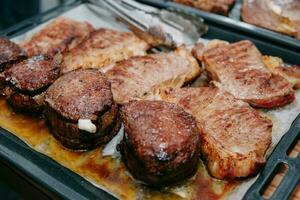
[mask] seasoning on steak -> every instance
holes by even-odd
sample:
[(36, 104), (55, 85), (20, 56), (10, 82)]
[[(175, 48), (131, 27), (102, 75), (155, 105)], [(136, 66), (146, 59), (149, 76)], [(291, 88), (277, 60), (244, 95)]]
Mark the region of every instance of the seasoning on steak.
[(31, 112), (36, 112), (40, 111), (43, 107), (43, 93), (48, 87), (51, 84), (58, 78), (60, 68), (58, 64), (45, 56), (39, 55), (22, 61), (14, 64), (8, 69), (4, 71), (4, 74), (6, 82), (6, 87), (4, 90), (5, 95), (8, 102), (13, 108), (20, 111)]
[(79, 45), (63, 55), (62, 70), (62, 74), (76, 69), (83, 68), (100, 68), (104, 66), (133, 56), (140, 55), (145, 55), (146, 51), (149, 47), (147, 43), (140, 39), (132, 33), (128, 32), (122, 32), (114, 30), (101, 28), (91, 33), (90, 36), (80, 43)]
[(0, 95), (3, 95), (4, 93), (3, 89), (5, 88), (5, 83), (6, 85), (5, 79), (5, 75), (4, 77), (3, 71), (9, 67), (14, 63), (26, 58), (27, 56), (24, 50), (21, 49), (18, 45), (13, 42), (9, 40), (4, 38), (0, 38)]
[(54, 137), (66, 147), (77, 150), (83, 150), (90, 149), (107, 142), (117, 133), (120, 127), (121, 123), (118, 116), (118, 106), (113, 100), (110, 84), (104, 75), (95, 69), (81, 69), (65, 74), (58, 79), (50, 86), (46, 92), (45, 99), (46, 105), (45, 110), (45, 114), (48, 126)]
[(157, 187), (173, 184), (186, 178), (190, 177), (196, 172), (199, 159), (199, 134), (195, 119), (181, 108), (173, 104), (161, 101), (154, 101), (143, 100), (139, 101), (132, 101), (123, 107), (121, 113), (122, 120), (124, 124), (124, 138), (120, 145), (122, 159), (130, 172), (137, 179), (149, 185)]
[(248, 103), (235, 99), (232, 95), (217, 88), (209, 87), (201, 87), (197, 88), (185, 88), (168, 91), (161, 93), (161, 98), (166, 101), (179, 105), (187, 112), (191, 114), (196, 118), (200, 132), (200, 148), (201, 154), (207, 165), (207, 167), (211, 175), (220, 179), (230, 179), (238, 177), (247, 177), (255, 174), (266, 161), (265, 154), (271, 142), (272, 126), (272, 121), (260, 115), (258, 111), (250, 107)]
[(174, 0), (174, 2), (183, 4), (202, 10), (209, 12), (225, 15), (228, 15), (229, 10), (231, 6), (235, 3), (235, 0), (195, 0)]
[(18, 46), (18, 45), (13, 42), (9, 40), (4, 38), (0, 38), (0, 70), (1, 72), (5, 69), (7, 64), (11, 64), (13, 62), (26, 58), (27, 55), (26, 55), (25, 51)]
[(91, 25), (85, 22), (81, 22), (77, 21), (64, 17), (59, 17), (40, 30), (39, 32), (35, 34), (28, 40), (27, 40), (20, 45), (25, 49), (29, 56), (39, 55), (40, 54), (47, 55), (48, 57), (52, 57), (57, 54), (65, 50), (71, 49), (84, 39), (84, 38), (88, 36), (93, 29)]
[(296, 37), (296, 38), (300, 39), (300, 1), (298, 0), (255, 0), (245, 0), (242, 9), (242, 18), (245, 22), (262, 27), (285, 34)]
[(197, 62), (188, 51), (183, 48), (178, 48), (175, 52), (152, 54), (144, 56), (137, 56), (117, 63), (109, 70), (105, 73), (111, 82), (114, 98), (117, 103), (122, 104), (129, 102), (131, 100), (152, 97), (160, 89), (169, 87), (174, 88), (180, 87), (196, 78), (201, 73), (200, 68)]
[(217, 45), (217, 46), (206, 50), (200, 59), (205, 63), (205, 68), (216, 85), (232, 94), (237, 98), (245, 101), (255, 107), (266, 108), (270, 108), (282, 106), (291, 102), (295, 99), (295, 93), (290, 83), (283, 77), (281, 75), (275, 74), (268, 70), (262, 60), (262, 56), (261, 54), (252, 42), (246, 40), (230, 44)]

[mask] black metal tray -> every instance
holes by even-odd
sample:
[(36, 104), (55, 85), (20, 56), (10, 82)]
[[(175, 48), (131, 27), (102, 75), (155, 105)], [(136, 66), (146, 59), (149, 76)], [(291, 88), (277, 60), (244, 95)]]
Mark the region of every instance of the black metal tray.
[[(188, 13), (193, 15), (202, 17), (209, 25), (214, 27), (210, 29), (207, 37), (212, 39), (212, 37), (226, 40), (231, 41), (235, 41), (240, 40), (240, 35), (243, 35), (245, 39), (255, 39), (259, 40), (264, 43), (257, 44), (263, 52), (271, 54), (277, 55), (278, 48), (274, 51), (272, 46), (280, 47), (284, 53), (284, 55), (280, 55), (288, 62), (295, 63), (300, 63), (300, 40), (275, 32), (249, 24), (240, 21), (240, 8), (243, 0), (237, 0), (235, 4), (231, 10), (228, 17), (212, 13), (205, 12), (195, 8), (172, 2), (172, 0), (137, 0), (137, 1), (157, 7), (172, 10), (177, 10)], [(222, 36), (222, 30), (224, 30), (227, 29), (235, 34), (230, 37)], [(288, 57), (284, 56), (288, 54), (295, 58), (291, 60)], [(266, 45), (265, 47), (260, 45)], [(294, 53), (290, 54), (294, 51)]]
[[(9, 166), (27, 179), (38, 188), (48, 194), (50, 197), (64, 199), (116, 199), (106, 192), (94, 186), (83, 178), (62, 166), (50, 158), (37, 152), (26, 145), (26, 144), (11, 133), (1, 128), (0, 129), (0, 159)], [(288, 133), (284, 136), (271, 155), (266, 166), (262, 171), (257, 181), (250, 189), (247, 193), (244, 198), (254, 200), (262, 198), (260, 193), (272, 175), (276, 166), (283, 161), (289, 165), (289, 171), (272, 197), (272, 199), (287, 199), (300, 179), (300, 155), (293, 159), (286, 156), (286, 150), (300, 138), (300, 116), (298, 116)], [(291, 63), (300, 63), (300, 54), (292, 49), (284, 48), (268, 42), (257, 36), (240, 32), (226, 26), (221, 26), (217, 23), (209, 22), (209, 31), (205, 37), (209, 39), (218, 38), (230, 41), (235, 41), (245, 39), (250, 39), (257, 45), (259, 49), (265, 53), (276, 55)], [(48, 20), (57, 16), (70, 9), (88, 1), (73, 1), (52, 9), (46, 12), (28, 19), (10, 28), (0, 32), (0, 36), (3, 36), (11, 38), (21, 34)]]

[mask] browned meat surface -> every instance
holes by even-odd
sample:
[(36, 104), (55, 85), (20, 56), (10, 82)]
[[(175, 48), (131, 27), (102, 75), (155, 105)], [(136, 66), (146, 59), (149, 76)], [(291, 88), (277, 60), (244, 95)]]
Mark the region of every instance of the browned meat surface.
[(125, 105), (122, 109), (121, 115), (124, 125), (125, 131), (123, 140), (120, 147), (122, 155), (122, 159), (130, 172), (137, 179), (142, 181), (147, 184), (157, 187), (159, 186), (173, 184), (193, 175), (196, 171), (199, 157), (199, 134), (195, 119), (181, 108), (173, 104), (161, 101), (152, 101), (142, 100), (140, 101), (133, 101)]
[[(120, 127), (120, 122), (118, 118), (118, 106), (113, 102), (113, 98), (109, 82), (101, 72), (91, 69), (87, 69), (83, 70), (77, 70), (66, 74), (58, 79), (50, 86), (46, 92), (45, 98), (46, 106), (45, 113), (48, 125), (54, 137), (60, 141), (65, 146), (72, 149), (83, 150), (93, 148), (101, 144), (108, 142), (118, 131)], [(87, 120), (86, 124), (81, 128), (80, 121)]]
[(281, 75), (282, 76), (288, 80), (293, 86), (295, 89), (299, 89), (300, 87), (300, 66), (295, 66), (297, 65), (291, 66), (286, 66), (282, 60), (283, 59), (281, 59), (277, 57), (267, 56), (263, 56), (263, 61), (264, 63), (272, 73)]
[(76, 69), (83, 68), (100, 68), (106, 65), (134, 56), (141, 55), (145, 55), (146, 51), (149, 47), (148, 44), (143, 41), (136, 36), (132, 33), (128, 32), (122, 32), (114, 30), (102, 28), (91, 33), (90, 36), (81, 43), (76, 47), (63, 55), (62, 74)]
[(256, 173), (261, 166), (265, 163), (265, 154), (271, 142), (272, 124), (271, 120), (261, 116), (256, 110), (252, 108), (246, 103), (240, 100), (236, 99), (230, 94), (219, 89), (210, 87), (200, 87), (198, 88), (184, 88), (165, 92), (161, 94), (161, 98), (166, 101), (177, 104), (195, 117), (198, 123), (200, 130), (200, 147), (203, 158), (211, 175), (217, 178), (222, 179), (226, 178), (229, 179), (239, 177), (247, 177)]
[(9, 40), (4, 38), (0, 38), (0, 71), (4, 70), (5, 66), (5, 64), (14, 62), (18, 60), (26, 58), (27, 55), (26, 55), (25, 51), (21, 49), (18, 45), (13, 42)]
[(41, 101), (41, 95), (48, 87), (51, 84), (58, 78), (59, 74), (60, 66), (56, 63), (50, 59), (43, 56), (34, 56), (34, 57), (27, 59), (12, 65), (10, 68), (4, 71), (4, 75), (6, 83), (6, 87), (4, 91), (8, 102), (17, 110), (24, 111), (34, 112), (38, 111), (42, 108), (43, 104)]
[(243, 100), (256, 107), (266, 108), (270, 108), (282, 106), (291, 102), (296, 98), (291, 84), (286, 79), (279, 75), (271, 73), (262, 61), (262, 55), (252, 42), (246, 40), (230, 44), (217, 45), (217, 46), (206, 50), (200, 59), (204, 61), (205, 67), (216, 86), (217, 86), (229, 92), (239, 99)]
[(50, 57), (54, 56), (55, 54), (63, 51), (66, 49), (70, 49), (77, 45), (84, 38), (88, 36), (93, 29), (91, 25), (85, 22), (81, 22), (77, 21), (64, 17), (59, 17), (42, 29), (28, 40), (20, 45), (27, 51), (29, 57), (30, 56), (41, 54), (46, 55)]
[(296, 37), (296, 38), (300, 39), (300, 0), (290, 0), (286, 1), (278, 0), (245, 0), (242, 9), (242, 18), (245, 22), (276, 31), (279, 32)]
[(235, 0), (174, 0), (175, 2), (187, 5), (202, 10), (209, 12), (225, 15), (228, 15), (229, 10), (231, 6), (235, 3)]
[(197, 62), (187, 50), (183, 49), (177, 49), (176, 52), (152, 54), (145, 56), (138, 56), (116, 63), (106, 74), (111, 81), (114, 98), (117, 103), (122, 104), (134, 99), (148, 98), (155, 94), (159, 89), (170, 87), (177, 88), (194, 79), (200, 74), (200, 68)]

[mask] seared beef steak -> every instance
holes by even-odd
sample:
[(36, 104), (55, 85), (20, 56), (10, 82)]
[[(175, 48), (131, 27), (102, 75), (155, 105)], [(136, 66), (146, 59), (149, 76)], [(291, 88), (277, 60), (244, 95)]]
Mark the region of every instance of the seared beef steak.
[(296, 37), (296, 38), (300, 39), (300, 0), (245, 0), (242, 9), (242, 18), (245, 22), (266, 28), (279, 32)]
[(160, 89), (170, 87), (177, 88), (195, 79), (200, 73), (200, 68), (197, 62), (188, 51), (183, 48), (179, 48), (175, 52), (152, 54), (144, 56), (137, 56), (117, 63), (109, 70), (105, 73), (111, 82), (113, 95), (116, 102), (120, 104), (123, 104), (135, 99), (146, 98), (155, 94)]
[(272, 125), (272, 121), (262, 116), (255, 110), (246, 103), (240, 100), (236, 99), (230, 94), (222, 91), (216, 88), (208, 87), (201, 87), (197, 88), (184, 88), (161, 93), (161, 98), (166, 101), (177, 104), (195, 117), (198, 122), (198, 126), (200, 129), (200, 144), (201, 154), (207, 164), (208, 169), (211, 175), (217, 178), (222, 179), (226, 178), (247, 177), (256, 173), (265, 162), (265, 154), (271, 142)]
[(135, 178), (142, 181), (147, 184), (152, 185), (156, 187), (166, 185), (173, 184), (185, 178), (192, 176), (196, 171), (199, 158), (199, 134), (195, 119), (181, 108), (173, 104), (161, 101), (152, 101), (142, 100), (140, 101), (133, 101), (125, 105), (122, 109), (121, 116), (124, 124), (125, 134), (120, 146), (123, 160), (128, 169)]
[(18, 45), (13, 42), (9, 40), (4, 38), (0, 38), (0, 95), (3, 95), (3, 90), (5, 86), (6, 82), (5, 81), (5, 77), (3, 73), (2, 72), (13, 64), (27, 57), (27, 55), (24, 50), (21, 49)]
[(3, 71), (6, 65), (6, 64), (10, 63), (26, 58), (27, 55), (26, 55), (25, 51), (18, 46), (18, 45), (13, 42), (9, 40), (4, 38), (0, 38), (0, 71)]
[(205, 68), (216, 85), (232, 94), (237, 98), (243, 100), (256, 107), (267, 108), (282, 106), (291, 102), (295, 99), (294, 91), (291, 84), (286, 79), (280, 75), (271, 73), (271, 71), (267, 69), (265, 65), (262, 61), (262, 56), (261, 54), (252, 42), (246, 40), (230, 44), (219, 44), (214, 47), (207, 49), (199, 59), (203, 61), (205, 65)]
[(102, 73), (94, 69), (87, 69), (83, 70), (78, 70), (68, 73), (61, 77), (50, 86), (46, 93), (45, 98), (46, 105), (45, 112), (46, 120), (52, 134), (65, 146), (72, 149), (81, 150), (90, 149), (107, 142), (117, 133), (120, 127), (120, 122), (118, 118), (118, 106), (114, 103), (110, 86), (110, 84)]
[(101, 28), (91, 33), (90, 36), (83, 41), (79, 45), (63, 55), (62, 70), (62, 74), (76, 69), (83, 68), (100, 68), (104, 66), (133, 56), (140, 55), (144, 55), (149, 47), (148, 44), (140, 39), (132, 33), (128, 32), (122, 32), (114, 30)]
[(229, 10), (231, 6), (235, 3), (235, 0), (174, 0), (175, 2), (187, 5), (202, 10), (210, 12), (224, 15), (228, 15)]
[(41, 55), (39, 56), (35, 56), (12, 65), (10, 68), (4, 71), (4, 75), (6, 80), (6, 87), (4, 91), (6, 98), (10, 105), (17, 110), (23, 111), (32, 112), (40, 111), (43, 106), (42, 94), (47, 88), (51, 84), (58, 78), (60, 69), (59, 65), (50, 59)]

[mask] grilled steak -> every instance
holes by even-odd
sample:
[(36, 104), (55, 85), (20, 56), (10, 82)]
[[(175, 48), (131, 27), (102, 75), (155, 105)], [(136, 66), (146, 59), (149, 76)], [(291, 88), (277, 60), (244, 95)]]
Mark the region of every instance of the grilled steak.
[(277, 0), (245, 0), (242, 9), (242, 18), (245, 22), (276, 31), (279, 32), (296, 37), (296, 38), (300, 39), (300, 0), (291, 0), (287, 1)]
[(166, 101), (177, 104), (195, 117), (198, 123), (200, 130), (200, 150), (209, 170), (210, 174), (215, 177), (221, 179), (227, 178), (228, 179), (239, 177), (246, 177), (255, 174), (258, 170), (265, 162), (265, 154), (271, 142), (272, 124), (271, 120), (261, 116), (258, 112), (249, 106), (246, 102), (236, 99), (230, 94), (219, 89), (211, 87), (201, 87), (197, 88), (186, 88), (169, 91), (161, 94), (161, 98)]
[(172, 184), (191, 176), (196, 172), (199, 155), (199, 134), (195, 119), (181, 108), (173, 104), (161, 101), (152, 101), (143, 100), (139, 101), (134, 101), (127, 104), (122, 108), (121, 116), (124, 124), (124, 137), (121, 143), (120, 148), (122, 155), (122, 159), (130, 172), (135, 178), (155, 187)]
[(3, 90), (5, 86), (6, 83), (4, 74), (2, 72), (14, 63), (26, 58), (27, 56), (24, 50), (21, 49), (18, 45), (13, 42), (9, 40), (4, 38), (0, 38), (0, 95), (3, 95)]
[(45, 111), (46, 120), (52, 134), (58, 140), (65, 146), (72, 149), (81, 150), (90, 149), (107, 142), (117, 133), (120, 127), (120, 121), (118, 118), (118, 106), (114, 103), (110, 86), (110, 84), (102, 73), (93, 69), (84, 69), (71, 72), (59, 78), (50, 86), (46, 92), (45, 99), (46, 104)]
[(4, 71), (5, 80), (7, 85), (4, 91), (7, 100), (10, 105), (17, 110), (31, 112), (35, 112), (40, 111), (43, 106), (43, 100), (42, 94), (48, 87), (51, 84), (58, 78), (60, 69), (59, 65), (50, 59), (40, 55), (41, 56), (35, 56), (12, 65), (10, 68)]
[(235, 3), (235, 0), (213, 0), (215, 1), (209, 0), (174, 0), (175, 2), (187, 5), (202, 10), (210, 12), (224, 15), (228, 15), (229, 10), (231, 6)]
[(71, 50), (64, 55), (62, 66), (62, 74), (79, 68), (100, 68), (104, 66), (121, 60), (126, 59), (132, 56), (140, 55), (144, 55), (148, 47), (147, 43), (141, 40), (132, 33), (128, 32), (122, 32), (114, 30), (102, 28), (91, 33), (90, 36), (81, 43), (75, 48)]
[(197, 77), (200, 73), (200, 68), (196, 60), (191, 55), (189, 52), (182, 48), (170, 53), (161, 53), (135, 57), (116, 63), (110, 70), (105, 73), (110, 80), (112, 85), (112, 90), (116, 103), (123, 104), (131, 100), (136, 99), (146, 98), (155, 94), (157, 90), (168, 87), (177, 88)]
[(262, 55), (254, 45), (254, 44), (249, 41), (240, 41), (240, 42), (229, 44), (218, 45), (205, 51), (201, 58), (203, 61), (210, 76), (217, 86), (229, 92), (239, 99), (243, 100), (256, 107), (267, 108), (282, 106), (291, 102), (295, 99), (294, 91), (291, 84), (286, 79), (279, 75), (271, 73), (262, 61)]
[(18, 45), (13, 42), (9, 40), (4, 38), (0, 38), (0, 71), (3, 71), (7, 64), (11, 64), (13, 62), (26, 58), (27, 55), (26, 55), (25, 51), (18, 46)]
[(297, 65), (291, 66), (286, 66), (282, 60), (283, 59), (281, 59), (277, 57), (267, 56), (263, 56), (263, 61), (264, 63), (272, 73), (281, 75), (282, 76), (288, 80), (293, 86), (295, 89), (299, 89), (300, 87), (300, 66), (295, 66)]
[(27, 51), (29, 56), (41, 54), (46, 55), (50, 57), (54, 56), (55, 54), (63, 51), (66, 49), (70, 49), (78, 44), (81, 40), (89, 35), (93, 28), (90, 24), (84, 22), (80, 22), (63, 17), (59, 17), (45, 27), (36, 34), (31, 38), (20, 45)]

